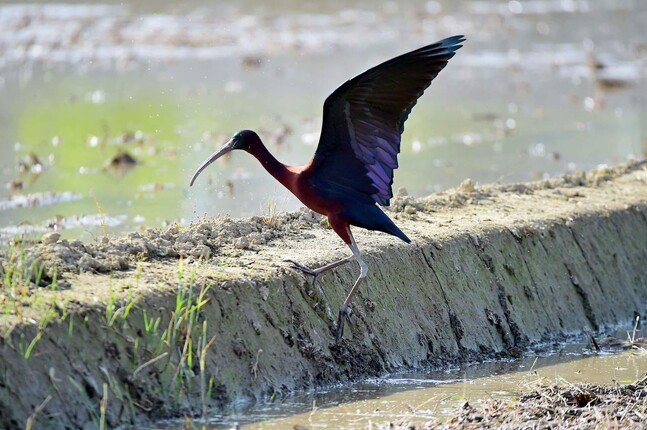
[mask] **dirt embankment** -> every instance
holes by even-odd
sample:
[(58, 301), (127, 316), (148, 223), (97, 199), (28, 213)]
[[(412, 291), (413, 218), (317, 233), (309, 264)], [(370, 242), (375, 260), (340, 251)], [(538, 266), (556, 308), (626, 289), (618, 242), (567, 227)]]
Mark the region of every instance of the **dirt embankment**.
[(354, 230), (369, 265), (368, 281), (353, 301), (353, 318), (341, 343), (334, 343), (334, 324), (338, 310), (358, 271), (353, 262), (321, 277), (316, 285), (285, 261), (290, 258), (314, 267), (347, 256), (348, 250), (319, 217), (307, 211), (238, 220), (219, 218), (200, 221), (186, 228), (153, 229), (123, 238), (105, 238), (95, 243), (68, 242), (50, 235), (34, 246), (15, 245), (1, 252), (3, 336), (0, 340), (0, 428), (22, 428), (28, 423), (60, 427), (113, 425), (182, 413), (198, 415), (209, 407), (244, 398), (261, 398), (392, 371), (514, 354), (534, 342), (627, 322), (646, 312), (647, 296), (647, 164), (640, 163), (528, 184), (476, 187), (468, 180), (457, 189), (420, 199), (398, 195), (389, 214), (414, 242), (410, 246), (384, 234)]

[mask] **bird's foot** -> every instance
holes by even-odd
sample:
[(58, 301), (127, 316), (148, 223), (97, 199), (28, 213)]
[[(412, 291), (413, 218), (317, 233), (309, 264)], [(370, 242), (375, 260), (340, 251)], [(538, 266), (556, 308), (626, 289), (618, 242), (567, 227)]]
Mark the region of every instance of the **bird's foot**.
[(336, 338), (336, 342), (340, 342), (343, 337), (344, 327), (346, 320), (351, 321), (352, 309), (346, 305), (340, 309), (337, 323)]
[(312, 269), (297, 262), (293, 260), (286, 260), (284, 261), (291, 263), (294, 267), (295, 268), (305, 273), (313, 276), (313, 285), (315, 285), (318, 277), (320, 275), (321, 271), (314, 269)]
[(284, 261), (291, 263), (295, 268), (300, 270), (305, 273), (309, 274), (313, 276), (317, 276), (318, 272), (314, 269), (312, 269), (297, 262), (293, 260), (288, 259)]

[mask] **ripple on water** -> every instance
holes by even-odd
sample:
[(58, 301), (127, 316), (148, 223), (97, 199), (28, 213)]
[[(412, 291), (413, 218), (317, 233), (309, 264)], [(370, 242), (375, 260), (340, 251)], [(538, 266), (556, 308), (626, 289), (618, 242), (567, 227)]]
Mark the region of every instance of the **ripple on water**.
[(124, 223), (127, 219), (126, 215), (109, 216), (104, 214), (92, 214), (88, 215), (83, 215), (64, 217), (59, 217), (36, 224), (22, 223), (18, 225), (10, 225), (0, 228), (0, 239), (8, 239), (16, 236), (34, 233), (42, 233), (54, 230), (63, 230), (76, 229), (86, 227), (115, 227)]
[(80, 200), (83, 196), (72, 192), (66, 191), (64, 192), (47, 192), (22, 195), (15, 195), (7, 200), (0, 200), (0, 211), (3, 211), (20, 208), (29, 208), (53, 205), (60, 203)]

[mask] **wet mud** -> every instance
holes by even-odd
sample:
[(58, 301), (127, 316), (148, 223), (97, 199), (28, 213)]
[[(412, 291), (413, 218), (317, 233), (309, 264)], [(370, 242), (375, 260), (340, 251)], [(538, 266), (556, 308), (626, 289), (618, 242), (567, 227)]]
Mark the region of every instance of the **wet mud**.
[(644, 428), (644, 420), (647, 413), (647, 376), (630, 384), (613, 386), (604, 386), (588, 384), (575, 384), (568, 386), (546, 385), (524, 394), (517, 400), (490, 400), (481, 405), (473, 406), (467, 401), (448, 422), (429, 422), (422, 426), (406, 427), (416, 429), (460, 428), (465, 429), (490, 428), (507, 429), (530, 428), (609, 428), (640, 429)]
[(353, 301), (353, 317), (340, 344), (333, 340), (337, 312), (359, 269), (350, 263), (318, 278), (317, 285), (286, 262), (289, 258), (314, 267), (345, 257), (348, 251), (321, 217), (306, 210), (238, 220), (226, 218), (205, 219), (186, 227), (175, 226), (85, 243), (46, 234), (38, 244), (11, 244), (0, 257), (3, 284), (0, 350), (0, 427), (23, 429), (28, 422), (56, 428), (114, 426), (173, 416), (199, 417), (213, 407), (241, 400), (277, 399), (295, 392), (404, 370), (446, 366), (451, 363), (515, 356), (534, 343), (562, 338), (588, 330), (600, 330), (632, 322), (637, 314), (644, 318), (647, 302), (647, 164), (642, 162), (526, 184), (477, 186), (469, 180), (456, 189), (417, 199), (398, 192), (388, 213), (413, 241), (409, 246), (383, 234), (356, 230), (356, 239), (369, 265), (368, 281)]

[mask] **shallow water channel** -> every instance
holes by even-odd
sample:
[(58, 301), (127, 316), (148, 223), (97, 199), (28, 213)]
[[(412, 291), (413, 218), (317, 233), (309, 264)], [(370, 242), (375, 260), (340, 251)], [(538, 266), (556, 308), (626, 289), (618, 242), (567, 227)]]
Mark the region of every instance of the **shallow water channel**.
[(237, 154), (213, 166), (190, 189), (187, 182), (196, 166), (238, 129), (255, 128), (279, 159), (290, 164), (304, 164), (313, 154), (318, 138), (323, 100), (343, 81), (385, 59), (454, 34), (465, 34), (468, 41), (419, 102), (407, 122), (394, 186), (417, 196), (459, 185), (468, 176), (479, 183), (533, 180), (641, 156), (646, 136), (645, 81), (647, 42), (643, 29), (647, 11), (644, 0), (465, 2), (436, 1), (370, 2), (365, 0), (327, 2), (276, 0), (210, 4), (199, 0), (178, 5), (160, 1), (56, 4), (0, 4), (0, 240), (20, 235), (35, 238), (55, 228), (65, 236), (91, 240), (101, 236), (221, 214), (239, 216), (298, 208), (299, 204), (247, 154)]
[[(538, 354), (530, 354), (519, 360), (495, 361), (431, 372), (400, 374), (308, 394), (298, 394), (285, 400), (230, 408), (213, 415), (204, 421), (192, 421), (195, 426), (213, 429), (241, 427), (245, 429), (285, 429), (300, 425), (309, 428), (342, 428), (346, 429), (388, 428), (389, 424), (421, 424), (434, 418), (450, 417), (454, 411), (467, 401), (474, 405), (491, 398), (514, 399), (522, 392), (529, 391), (540, 384), (558, 384), (587, 383), (612, 385), (632, 383), (647, 373), (647, 351), (611, 351), (595, 353), (584, 344), (554, 345)], [(168, 430), (182, 427), (183, 423), (170, 422), (151, 428)]]

